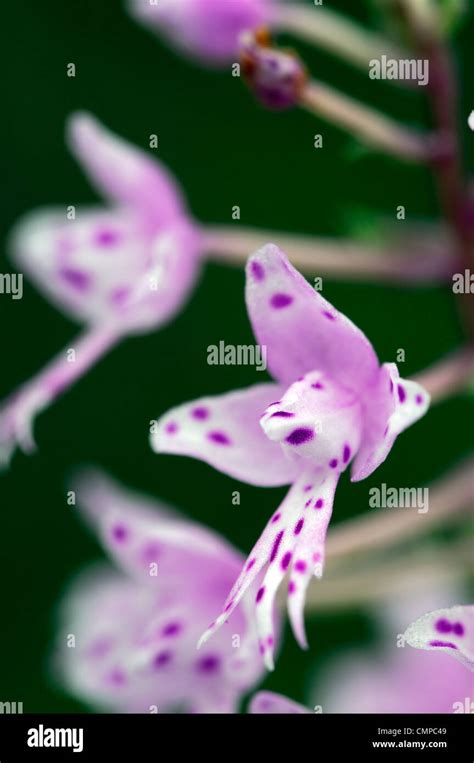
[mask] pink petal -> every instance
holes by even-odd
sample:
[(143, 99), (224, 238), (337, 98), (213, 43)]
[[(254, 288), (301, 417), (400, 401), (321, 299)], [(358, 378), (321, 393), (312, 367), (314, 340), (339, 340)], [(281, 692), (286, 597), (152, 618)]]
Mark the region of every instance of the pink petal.
[(106, 549), (125, 572), (143, 585), (155, 587), (172, 582), (174, 587), (179, 586), (200, 589), (203, 595), (207, 595), (207, 588), (211, 587), (215, 595), (226, 590), (241, 566), (242, 556), (219, 536), (196, 523), (182, 519), (166, 506), (126, 490), (102, 474), (91, 471), (82, 474), (77, 481), (76, 494), (78, 502)]
[(303, 648), (307, 646), (305, 633), (303, 612), (307, 587), (313, 576), (321, 577), (324, 563), (325, 538), (332, 511), (332, 507), (338, 476), (336, 471), (311, 470), (301, 476), (292, 487), (283, 502), (268, 523), (253, 549), (225, 601), (221, 613), (201, 638), (200, 645), (204, 643), (229, 619), (244, 595), (254, 583), (262, 570), (266, 567), (265, 576), (260, 580), (255, 602), (257, 626), (261, 649), (266, 667), (272, 671), (275, 639), (274, 617), (274, 605), (276, 593), (283, 578), (289, 573), (290, 579), (288, 589), (288, 607), (290, 619), (295, 636)]
[(184, 215), (185, 211), (180, 191), (174, 179), (166, 169), (146, 152), (138, 149), (131, 144), (112, 133), (90, 114), (83, 112), (76, 112), (70, 119), (68, 127), (68, 140), (70, 148), (99, 192), (110, 198), (115, 203), (132, 207), (146, 219), (152, 230), (156, 230), (173, 222)]
[(272, 4), (271, 0), (162, 0), (152, 5), (148, 0), (129, 0), (130, 13), (139, 21), (165, 36), (185, 53), (198, 57), (209, 63), (219, 65), (237, 60), (239, 33), (246, 29), (258, 27), (269, 22), (271, 18)]
[(430, 397), (426, 390), (416, 382), (400, 379), (396, 364), (384, 364), (380, 369), (377, 381), (367, 392), (363, 398), (364, 426), (361, 445), (352, 466), (352, 481), (359, 481), (370, 475), (386, 458), (399, 434), (422, 417), (429, 407)]
[(310, 714), (309, 710), (303, 706), (289, 699), (283, 695), (265, 691), (261, 691), (254, 695), (249, 706), (249, 714)]
[(360, 392), (369, 384), (377, 373), (378, 363), (374, 350), (365, 335), (347, 318), (336, 310), (316, 291), (306, 281), (289, 262), (285, 254), (276, 245), (268, 244), (253, 255), (248, 261), (246, 294), (247, 306), (255, 335), (259, 343), (267, 346), (269, 370), (278, 381), (288, 384), (310, 371), (318, 370), (350, 389)]
[(405, 638), (409, 645), (418, 649), (442, 651), (454, 657), (470, 669), (474, 671), (474, 605), (459, 605), (448, 608), (435, 610), (418, 619), (409, 626), (405, 632)]
[[(148, 712), (155, 705), (160, 713), (184, 709), (189, 712), (235, 712), (239, 698), (259, 680), (263, 670), (254, 623), (247, 606), (240, 609), (231, 631), (225, 629), (210, 647), (198, 653), (195, 648), (198, 637), (222, 600), (224, 587), (228, 586), (242, 563), (242, 557), (220, 538), (199, 525), (181, 519), (159, 504), (123, 490), (100, 474), (87, 472), (78, 481), (76, 496), (93, 528), (97, 530), (105, 546), (131, 578), (109, 571), (91, 572), (82, 577), (67, 596), (61, 617), (63, 625), (56, 662), (61, 679), (69, 689), (93, 705), (124, 712)], [(71, 633), (76, 639), (72, 649), (66, 640)], [(153, 577), (149, 566), (154, 564), (159, 572)]]
[(150, 233), (139, 216), (131, 210), (104, 211), (78, 208), (76, 220), (67, 221), (63, 210), (46, 210), (29, 214), (19, 222), (12, 238), (13, 254), (19, 266), (60, 310), (77, 320), (88, 323), (117, 322), (126, 332), (148, 330), (170, 319), (186, 298), (197, 277), (199, 243), (195, 233), (186, 222), (179, 222), (162, 233), (155, 235)]
[(156, 430), (151, 436), (151, 444), (155, 452), (175, 453), (199, 458), (219, 470), (244, 482), (265, 486), (281, 485), (291, 483), (298, 472), (297, 466), (286, 458), (279, 444), (271, 442), (264, 434), (259, 424), (259, 419), (270, 402), (277, 400), (284, 390), (276, 384), (259, 384), (242, 390), (215, 397), (206, 397), (173, 409), (159, 419)]

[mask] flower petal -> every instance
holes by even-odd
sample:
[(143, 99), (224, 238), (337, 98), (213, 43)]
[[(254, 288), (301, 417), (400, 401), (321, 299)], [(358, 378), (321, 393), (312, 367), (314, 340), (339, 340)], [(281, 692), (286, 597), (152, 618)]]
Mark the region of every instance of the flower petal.
[(155, 452), (181, 454), (200, 459), (217, 469), (244, 482), (264, 486), (273, 486), (291, 483), (298, 472), (297, 466), (285, 457), (279, 444), (270, 441), (263, 432), (259, 423), (260, 417), (271, 402), (279, 398), (284, 389), (277, 385), (269, 383), (257, 385), (216, 397), (208, 397), (174, 408), (159, 419), (151, 436), (151, 445)]
[(249, 714), (310, 714), (309, 710), (303, 706), (289, 699), (283, 695), (271, 692), (262, 691), (255, 694), (250, 703), (249, 710)]
[(458, 605), (450, 608), (440, 609), (432, 611), (418, 619), (409, 626), (405, 632), (405, 638), (409, 645), (417, 649), (434, 650), (440, 651), (450, 654), (472, 670), (474, 670), (474, 605)]
[(284, 253), (276, 245), (268, 244), (251, 256), (247, 265), (246, 301), (250, 319), (258, 342), (267, 347), (268, 365), (272, 374), (278, 381), (288, 384), (310, 371), (318, 370), (350, 389), (360, 392), (368, 385), (377, 373), (378, 363), (374, 350), (366, 337), (355, 325), (314, 290), (290, 263)]
[(147, 330), (168, 320), (182, 304), (197, 278), (199, 241), (192, 228), (186, 222), (180, 222), (156, 235), (147, 232), (142, 220), (136, 213), (125, 209), (109, 211), (79, 208), (75, 220), (68, 221), (63, 211), (45, 210), (29, 214), (19, 222), (13, 232), (11, 244), (14, 258), (21, 270), (27, 273), (52, 302), (62, 311), (79, 321), (89, 323), (118, 322), (126, 331)]
[(370, 475), (386, 458), (399, 434), (422, 417), (428, 409), (430, 402), (430, 394), (420, 385), (413, 381), (400, 379), (398, 369), (394, 363), (382, 365), (376, 382), (363, 397), (364, 420), (364, 428), (360, 447), (352, 466), (352, 481), (360, 481)]
[(78, 478), (75, 490), (77, 501), (106, 549), (119, 566), (130, 576), (146, 586), (172, 585), (174, 590), (178, 587), (198, 589), (205, 596), (210, 588), (215, 596), (222, 595), (241, 566), (242, 556), (219, 536), (196, 523), (181, 518), (165, 505), (126, 490), (99, 472), (87, 471)]
[(175, 221), (185, 213), (182, 197), (177, 185), (168, 171), (157, 161), (110, 131), (91, 115), (84, 112), (76, 112), (70, 119), (67, 132), (70, 148), (97, 189), (119, 205), (131, 206), (148, 220), (151, 230), (156, 230)]
[(133, 16), (140, 22), (165, 35), (184, 52), (216, 65), (234, 61), (238, 53), (238, 36), (243, 30), (260, 26), (268, 23), (271, 17), (272, 4), (271, 0), (208, 0), (160, 0), (152, 5), (149, 0), (129, 0), (129, 9)]
[[(195, 647), (198, 632), (209, 617), (214, 599), (189, 596), (183, 591), (178, 595), (143, 587), (108, 569), (89, 571), (80, 577), (67, 596), (61, 615), (62, 624), (55, 661), (57, 674), (68, 689), (94, 706), (121, 712), (162, 713), (181, 711), (194, 712), (236, 712), (239, 698), (261, 678), (262, 667), (254, 632), (248, 629), (243, 617), (236, 625), (234, 633), (222, 633), (222, 638), (204, 653), (198, 654)], [(241, 648), (235, 649), (235, 637), (242, 637)]]
[(254, 584), (261, 571), (266, 567), (265, 575), (259, 586), (255, 601), (256, 617), (261, 651), (267, 668), (272, 671), (275, 640), (274, 625), (274, 603), (277, 590), (283, 578), (289, 571), (288, 606), (290, 619), (295, 636), (303, 648), (307, 647), (304, 625), (304, 606), (306, 590), (313, 575), (321, 578), (324, 561), (324, 551), (326, 534), (332, 511), (333, 500), (339, 474), (332, 470), (328, 472), (318, 469), (304, 473), (295, 483), (274, 515), (267, 524), (226, 599), (221, 613), (202, 636), (200, 645), (206, 642), (229, 618), (250, 586)]

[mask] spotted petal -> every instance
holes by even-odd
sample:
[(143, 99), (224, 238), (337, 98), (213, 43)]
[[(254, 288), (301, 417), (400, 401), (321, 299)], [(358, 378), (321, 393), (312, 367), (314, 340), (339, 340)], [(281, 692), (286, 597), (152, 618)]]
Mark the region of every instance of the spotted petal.
[(310, 714), (309, 710), (303, 706), (289, 699), (283, 695), (277, 694), (272, 692), (262, 691), (254, 695), (249, 706), (249, 714)]
[(264, 486), (281, 485), (291, 483), (298, 473), (298, 466), (285, 456), (279, 444), (269, 440), (260, 428), (259, 419), (270, 403), (279, 399), (284, 389), (274, 384), (260, 384), (242, 390), (215, 397), (208, 397), (174, 408), (159, 419), (151, 436), (151, 445), (156, 452), (173, 453), (199, 458), (219, 470), (244, 482)]
[(374, 350), (365, 335), (347, 318), (315, 291), (290, 263), (284, 253), (276, 246), (268, 244), (250, 257), (247, 266), (246, 298), (248, 311), (255, 335), (259, 343), (267, 346), (268, 365), (272, 374), (278, 381), (288, 384), (309, 372), (316, 370), (326, 374), (335, 381), (358, 393), (372, 382), (377, 372), (378, 362)]
[(229, 619), (244, 595), (257, 579), (262, 570), (267, 568), (256, 595), (256, 612), (261, 654), (268, 669), (272, 671), (275, 640), (274, 625), (274, 603), (278, 588), (284, 577), (289, 573), (288, 597), (288, 612), (295, 636), (303, 648), (307, 647), (304, 625), (304, 606), (307, 587), (313, 575), (320, 578), (323, 570), (326, 533), (331, 515), (338, 474), (332, 470), (326, 471), (318, 469), (303, 474), (292, 487), (281, 505), (266, 526), (248, 558), (224, 603), (222, 612), (203, 635), (200, 644), (205, 643)]
[[(196, 598), (196, 590), (190, 597), (183, 589), (179, 596), (165, 589), (155, 590), (141, 586), (108, 568), (90, 570), (81, 576), (68, 593), (61, 614), (61, 626), (54, 662), (57, 678), (72, 692), (95, 707), (119, 712), (162, 713), (182, 711), (196, 713), (236, 713), (239, 698), (260, 679), (262, 668), (255, 635), (242, 616), (232, 633), (224, 632), (221, 639), (204, 653), (196, 653), (196, 639), (214, 605), (212, 596)], [(241, 648), (235, 648), (237, 637)]]
[(407, 629), (404, 635), (408, 644), (416, 649), (434, 650), (441, 651), (451, 655), (474, 671), (474, 605), (459, 605), (450, 608), (440, 609), (432, 611), (413, 622)]
[(362, 398), (364, 427), (362, 434), (362, 441), (352, 467), (352, 481), (359, 481), (370, 475), (387, 457), (398, 435), (422, 417), (429, 407), (430, 397), (427, 391), (416, 382), (400, 379), (396, 364), (384, 364), (380, 369), (377, 380)]
[(111, 132), (90, 114), (79, 111), (70, 118), (68, 126), (68, 140), (70, 148), (99, 192), (120, 206), (130, 206), (143, 217), (152, 231), (168, 225), (185, 214), (184, 203), (177, 185), (171, 175), (157, 160)]

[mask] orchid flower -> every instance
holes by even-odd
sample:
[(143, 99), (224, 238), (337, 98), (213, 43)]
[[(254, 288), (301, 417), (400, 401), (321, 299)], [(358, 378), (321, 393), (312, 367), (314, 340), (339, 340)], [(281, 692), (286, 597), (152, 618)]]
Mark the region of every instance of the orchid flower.
[(161, 417), (150, 437), (154, 451), (194, 456), (237, 479), (258, 486), (293, 485), (285, 499), (265, 527), (224, 604), (223, 611), (202, 637), (204, 643), (228, 619), (249, 587), (265, 566), (267, 571), (256, 597), (257, 624), (266, 666), (273, 668), (273, 605), (278, 586), (289, 572), (288, 609), (293, 631), (302, 648), (306, 647), (303, 611), (307, 586), (314, 575), (321, 578), (324, 560), (325, 540), (338, 479), (352, 461), (352, 481), (359, 481), (369, 476), (386, 458), (399, 434), (425, 414), (429, 404), (429, 395), (417, 382), (401, 380), (395, 363), (380, 365), (374, 350), (364, 334), (308, 284), (276, 246), (269, 244), (250, 257), (247, 267), (246, 302), (257, 342), (267, 348), (268, 367), (276, 381), (179, 406)]
[(474, 671), (474, 605), (460, 605), (432, 611), (414, 621), (406, 630), (405, 637), (408, 644), (417, 649), (441, 651), (450, 654), (470, 669)]
[[(455, 586), (446, 582), (432, 587), (431, 583), (422, 591), (387, 599), (382, 609), (375, 610), (381, 627), (381, 646), (365, 650), (355, 649), (326, 663), (310, 691), (309, 709), (283, 696), (261, 691), (253, 697), (249, 709), (250, 713), (307, 713), (311, 712), (336, 713), (438, 713), (471, 712), (472, 692), (472, 677), (464, 666), (446, 656), (423, 653), (409, 649), (407, 634), (416, 623), (403, 635), (400, 631), (400, 624), (406, 621), (406, 617), (424, 610), (435, 602), (438, 604), (450, 597)], [(451, 610), (439, 610), (434, 619), (440, 628), (436, 635), (450, 633), (450, 637), (467, 624), (468, 606)], [(468, 628), (463, 635), (468, 639)]]
[(0, 462), (7, 462), (18, 443), (26, 452), (34, 449), (32, 430), (34, 416), (46, 407), (124, 336), (149, 331), (169, 321), (182, 306), (197, 277), (201, 236), (188, 215), (179, 191), (173, 179), (158, 162), (111, 133), (88, 114), (76, 113), (71, 119), (67, 130), (69, 146), (93, 184), (111, 202), (108, 208), (72, 208), (73, 219), (68, 219), (70, 209), (63, 208), (33, 212), (19, 223), (12, 237), (12, 248), (15, 262), (62, 312), (87, 325), (77, 342), (64, 351), (38, 375), (21, 387), (0, 410)]
[(67, 594), (61, 613), (61, 633), (55, 657), (56, 671), (62, 684), (83, 700), (106, 709), (128, 712), (168, 712), (181, 709), (187, 712), (235, 712), (241, 696), (259, 681), (263, 672), (251, 602), (245, 603), (232, 629), (222, 633), (212, 648), (200, 653), (196, 649), (197, 638), (242, 564), (242, 556), (220, 537), (206, 528), (180, 517), (163, 505), (126, 491), (101, 474), (87, 474), (80, 479), (76, 495), (87, 520), (117, 567), (106, 566), (86, 571)]
[(223, 66), (235, 60), (238, 46), (238, 37), (241, 32), (265, 25), (277, 31), (288, 32), (343, 58), (366, 71), (370, 60), (384, 55), (388, 57), (403, 58), (406, 52), (378, 33), (367, 30), (343, 15), (321, 6), (315, 8), (293, 0), (129, 0), (128, 6), (133, 17), (167, 39), (180, 51), (209, 65)]
[(248, 712), (256, 714), (312, 713), (311, 707), (318, 706), (318, 712), (346, 714), (362, 713), (366, 714), (433, 713), (471, 712), (465, 709), (466, 700), (470, 703), (472, 695), (472, 683), (469, 673), (462, 666), (447, 658), (441, 663), (432, 655), (415, 653), (410, 650), (399, 648), (397, 654), (376, 656), (355, 651), (343, 658), (338, 658), (325, 671), (324, 678), (313, 689), (314, 704), (307, 707), (294, 702), (287, 697), (269, 692), (258, 692), (252, 699)]

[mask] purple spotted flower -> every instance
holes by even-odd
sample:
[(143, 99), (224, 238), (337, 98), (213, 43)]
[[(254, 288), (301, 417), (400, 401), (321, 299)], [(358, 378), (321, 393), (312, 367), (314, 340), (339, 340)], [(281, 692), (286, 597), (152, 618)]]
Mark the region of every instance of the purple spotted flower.
[[(267, 347), (268, 366), (277, 383), (261, 384), (215, 398), (206, 398), (175, 408), (162, 417), (151, 440), (154, 450), (197, 457), (235, 478), (259, 486), (292, 485), (290, 491), (265, 528), (228, 597), (221, 614), (204, 636), (204, 642), (226, 621), (249, 586), (265, 566), (267, 571), (256, 598), (258, 627), (267, 667), (273, 666), (272, 632), (273, 602), (282, 579), (288, 574), (288, 611), (293, 630), (301, 646), (306, 646), (303, 611), (307, 586), (313, 576), (322, 576), (326, 532), (331, 515), (335, 490), (340, 475), (352, 463), (352, 481), (365, 479), (385, 460), (398, 434), (426, 412), (430, 397), (416, 382), (400, 380), (395, 364), (380, 364), (366, 336), (307, 283), (278, 248), (269, 244), (250, 258), (247, 267), (246, 305), (258, 343)], [(195, 416), (198, 409), (206, 412), (205, 416)]]
[(88, 474), (80, 480), (76, 493), (79, 504), (114, 564), (87, 571), (73, 584), (62, 607), (60, 632), (54, 663), (61, 682), (73, 693), (92, 705), (121, 712), (235, 712), (241, 697), (261, 679), (264, 670), (259, 652), (252, 601), (246, 602), (230, 628), (224, 629), (209, 649), (196, 651), (196, 642), (241, 566), (243, 557), (216, 534), (197, 524), (181, 518), (166, 507), (124, 490), (102, 475)]
[(239, 33), (245, 30), (269, 23), (273, 16), (274, 0), (160, 0), (154, 3), (149, 0), (129, 0), (129, 6), (132, 14), (137, 20), (168, 38), (177, 48), (189, 55), (215, 65), (222, 65), (237, 59)]
[(34, 448), (32, 426), (35, 415), (47, 406), (125, 335), (147, 332), (165, 323), (180, 309), (197, 277), (200, 248), (200, 234), (188, 215), (179, 190), (172, 178), (158, 162), (110, 132), (89, 115), (78, 113), (73, 116), (68, 127), (69, 146), (94, 185), (109, 201), (108, 207), (65, 207), (31, 213), (19, 223), (12, 237), (12, 252), (16, 264), (60, 310), (86, 326), (84, 332), (38, 375), (21, 387), (0, 410), (0, 462), (8, 462), (17, 443), (27, 452)]
[(416, 620), (408, 627), (405, 633), (405, 638), (408, 644), (417, 649), (441, 651), (451, 655), (474, 671), (474, 605), (459, 605), (448, 608), (432, 611)]

